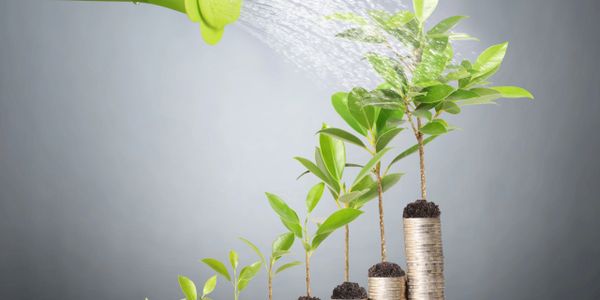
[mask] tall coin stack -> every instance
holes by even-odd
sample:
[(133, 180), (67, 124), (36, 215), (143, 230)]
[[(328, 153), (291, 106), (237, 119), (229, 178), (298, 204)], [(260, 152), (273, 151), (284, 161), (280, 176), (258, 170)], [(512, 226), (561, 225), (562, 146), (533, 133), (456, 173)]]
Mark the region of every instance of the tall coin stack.
[(369, 277), (368, 287), (369, 289), (368, 293), (370, 300), (405, 300), (406, 287), (405, 282), (406, 282), (405, 275), (401, 277)]
[(408, 287), (408, 300), (433, 300), (444, 299), (444, 277), (443, 273), (444, 269), (440, 218), (404, 218), (404, 231), (407, 265)]

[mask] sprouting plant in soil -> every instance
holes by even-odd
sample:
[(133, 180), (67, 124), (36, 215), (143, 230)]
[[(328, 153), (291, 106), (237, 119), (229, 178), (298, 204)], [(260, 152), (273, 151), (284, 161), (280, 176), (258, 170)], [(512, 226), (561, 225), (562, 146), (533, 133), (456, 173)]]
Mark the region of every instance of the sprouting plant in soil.
[(199, 298), (196, 286), (192, 280), (187, 277), (183, 276), (178, 276), (178, 281), (181, 289), (187, 300), (213, 300), (207, 296), (212, 293), (216, 287), (217, 281), (217, 276), (215, 275), (208, 279), (205, 283), (203, 287), (202, 293)]
[[(361, 145), (365, 149), (369, 150), (360, 139), (345, 131), (325, 125), (319, 132), (319, 146), (315, 150), (315, 161), (300, 157), (295, 157), (307, 170), (302, 174), (311, 173), (321, 180), (329, 189), (339, 209), (348, 208), (360, 209), (365, 204), (379, 195), (381, 200), (383, 190), (386, 190), (398, 182), (402, 174), (390, 174), (383, 177), (377, 175), (380, 167), (380, 161), (390, 149), (385, 147), (400, 130), (394, 130), (394, 133), (388, 133), (387, 142), (381, 141), (377, 147), (373, 144), (372, 157), (365, 165), (347, 163), (346, 159), (345, 142)], [(346, 224), (345, 231), (344, 259), (345, 263), (344, 274), (344, 281), (349, 282), (350, 265), (349, 260), (349, 250), (350, 228)], [(360, 171), (351, 184), (347, 185), (344, 181), (343, 176), (345, 167), (360, 167)], [(364, 128), (349, 114), (343, 115), (353, 119), (355, 125), (363, 132), (377, 132), (373, 128), (375, 124), (366, 122)], [(383, 210), (380, 202), (380, 222), (382, 238), (382, 256), (385, 257), (385, 242), (383, 224)], [(345, 111), (349, 111), (346, 97), (333, 99), (337, 108), (343, 106)], [(368, 114), (377, 114), (385, 119), (379, 108), (368, 108)], [(370, 119), (375, 120), (375, 115), (369, 115)], [(366, 112), (362, 108), (361, 113)], [(344, 102), (339, 104), (338, 100)]]
[(306, 298), (300, 299), (312, 299), (310, 265), (310, 260), (312, 256), (325, 239), (338, 229), (350, 223), (363, 213), (356, 208), (345, 208), (338, 210), (332, 214), (321, 223), (317, 225), (317, 229), (314, 234), (309, 234), (309, 221), (311, 214), (321, 199), (324, 189), (324, 183), (319, 183), (309, 190), (306, 200), (306, 216), (303, 223), (301, 223), (298, 214), (284, 201), (278, 196), (270, 193), (266, 194), (270, 205), (275, 212), (279, 217), (284, 226), (290, 230), (297, 238), (301, 240), (305, 255), (306, 287)]
[[(425, 169), (425, 145), (437, 137), (453, 130), (444, 117), (461, 113), (463, 107), (471, 105), (491, 104), (501, 98), (533, 98), (532, 94), (523, 88), (512, 86), (492, 86), (488, 79), (498, 71), (506, 54), (508, 42), (492, 46), (482, 52), (474, 62), (467, 60), (457, 63), (453, 63), (454, 53), (452, 42), (463, 40), (476, 40), (469, 35), (452, 31), (458, 23), (467, 17), (461, 16), (448, 17), (432, 27), (427, 28), (425, 23), (437, 6), (439, 0), (413, 0), (414, 11), (405, 10), (393, 13), (378, 10), (368, 11), (369, 18), (350, 13), (342, 13), (333, 15), (328, 18), (351, 24), (351, 28), (338, 34), (338, 37), (363, 43), (380, 44), (385, 51), (368, 53), (364, 56), (384, 81), (380, 87), (372, 91), (356, 87), (347, 97), (343, 94), (334, 95), (334, 103), (345, 103), (335, 98), (347, 99), (347, 106), (336, 108), (352, 128), (364, 135), (372, 133), (366, 130), (374, 118), (365, 113), (359, 114), (360, 110), (376, 110), (372, 107), (384, 108), (389, 113), (406, 121), (416, 140), (416, 145), (396, 156), (389, 165), (386, 170), (411, 153), (418, 152), (420, 165), (421, 197), (424, 203), (427, 199), (427, 185)], [(410, 51), (400, 51), (394, 46), (399, 44)], [(346, 139), (357, 140), (353, 137), (343, 133)], [(376, 116), (375, 112), (369, 115)]]
[(248, 245), (251, 249), (257, 253), (264, 265), (267, 273), (268, 291), (268, 299), (273, 300), (273, 280), (274, 276), (288, 269), (303, 264), (299, 261), (295, 261), (283, 264), (275, 269), (276, 263), (284, 256), (290, 253), (290, 250), (294, 243), (295, 239), (294, 233), (289, 232), (280, 235), (272, 242), (271, 253), (268, 262), (267, 262), (265, 257), (258, 247), (247, 239), (241, 238), (242, 241)]
[(232, 249), (229, 253), (229, 262), (233, 272), (231, 274), (225, 264), (218, 260), (213, 258), (207, 258), (200, 260), (205, 264), (226, 280), (232, 284), (233, 290), (234, 300), (238, 300), (240, 294), (248, 285), (251, 281), (258, 273), (262, 267), (264, 261), (260, 260), (255, 262), (242, 268), (238, 274), (239, 257), (238, 253)]

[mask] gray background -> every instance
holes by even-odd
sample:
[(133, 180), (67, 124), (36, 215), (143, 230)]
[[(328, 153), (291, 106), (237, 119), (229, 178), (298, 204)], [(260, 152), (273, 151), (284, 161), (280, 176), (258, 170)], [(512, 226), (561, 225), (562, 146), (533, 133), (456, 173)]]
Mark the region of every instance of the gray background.
[[(291, 158), (296, 155), (309, 156), (315, 143), (314, 133), (323, 120), (341, 126), (327, 99), (336, 90), (316, 83), (235, 25), (228, 31), (223, 43), (213, 49), (202, 44), (197, 29), (182, 15), (151, 6), (0, 0), (0, 299), (180, 299), (176, 276), (181, 273), (203, 282), (211, 273), (196, 260), (208, 256), (224, 259), (229, 248), (238, 249), (245, 264), (256, 259), (235, 237), (244, 236), (266, 248), (282, 228), (264, 200), (263, 191), (277, 192), (299, 209), (312, 179), (294, 181), (301, 169)], [(461, 28), (483, 40), (472, 48), (476, 52), (491, 44), (511, 40), (511, 46), (502, 71), (494, 79), (499, 84), (517, 83), (534, 91), (536, 101), (508, 100), (501, 105), (469, 108), (454, 124), (464, 129), (439, 140), (428, 149), (430, 197), (443, 207), (443, 217), (448, 299), (600, 299), (600, 252), (597, 186), (600, 179), (598, 56), (600, 45), (597, 17), (600, 7), (596, 0), (459, 0), (442, 2), (436, 18), (460, 13), (473, 16)], [(389, 250), (392, 261), (403, 262), (401, 208), (417, 197), (417, 165), (414, 157), (398, 167), (408, 175), (388, 194), (386, 203)], [(353, 227), (352, 254), (352, 278), (366, 285), (366, 269), (378, 260), (376, 208), (371, 205)], [(314, 292), (324, 300), (342, 279), (341, 238), (338, 233), (315, 254), (314, 267)], [(294, 299), (304, 291), (301, 267), (276, 278), (276, 299)], [(265, 299), (264, 275), (245, 291), (244, 299)], [(230, 299), (229, 287), (221, 281), (215, 299)], [(333, 204), (325, 199), (317, 214), (324, 216)], [(357, 162), (366, 157), (352, 150), (349, 155)], [(410, 140), (405, 134), (398, 148)]]

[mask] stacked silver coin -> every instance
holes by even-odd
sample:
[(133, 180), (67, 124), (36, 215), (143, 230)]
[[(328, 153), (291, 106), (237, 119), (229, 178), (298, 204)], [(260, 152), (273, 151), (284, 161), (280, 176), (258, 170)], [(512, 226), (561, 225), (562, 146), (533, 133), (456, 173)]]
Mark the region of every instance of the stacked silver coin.
[(368, 277), (368, 289), (369, 299), (374, 300), (406, 300), (406, 280), (404, 276), (400, 277)]
[(442, 245), (441, 226), (440, 218), (404, 218), (404, 231), (407, 265), (408, 287), (408, 299), (413, 300), (433, 300), (444, 299), (444, 261)]

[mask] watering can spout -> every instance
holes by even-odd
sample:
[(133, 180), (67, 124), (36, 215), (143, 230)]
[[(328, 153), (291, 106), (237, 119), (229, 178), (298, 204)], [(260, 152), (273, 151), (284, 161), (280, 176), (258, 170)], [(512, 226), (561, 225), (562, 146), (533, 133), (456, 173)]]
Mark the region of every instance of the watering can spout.
[(224, 32), (224, 28), (228, 25), (234, 23), (239, 18), (243, 0), (76, 0), (74, 1), (93, 2), (115, 2), (144, 3), (161, 6), (167, 8), (186, 14), (191, 21), (199, 24), (202, 37), (207, 44), (214, 45), (220, 41)]

